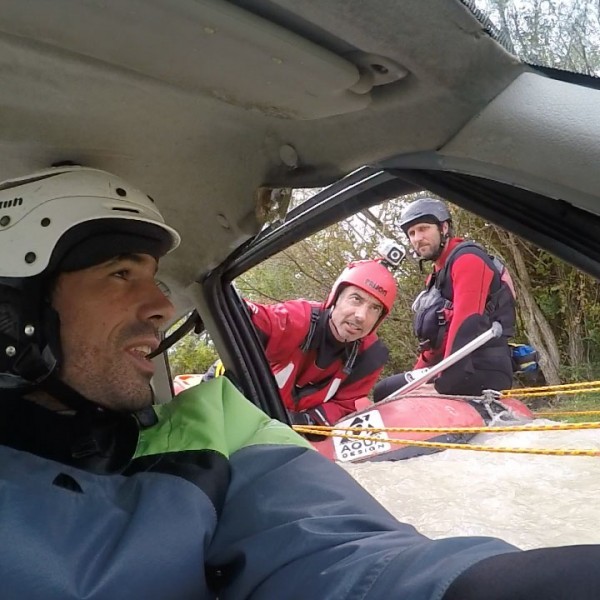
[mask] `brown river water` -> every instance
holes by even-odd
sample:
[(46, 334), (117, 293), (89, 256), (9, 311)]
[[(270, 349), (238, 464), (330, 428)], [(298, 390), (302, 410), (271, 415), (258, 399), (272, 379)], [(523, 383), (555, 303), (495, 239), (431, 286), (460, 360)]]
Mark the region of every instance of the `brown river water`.
[[(341, 465), (362, 485), (401, 521), (414, 525), (418, 530), (432, 538), (467, 535), (488, 535), (500, 537), (523, 549), (560, 545), (600, 543), (600, 457), (508, 454), (463, 450), (446, 450), (439, 453), (402, 461)], [(471, 444), (525, 448), (565, 449), (574, 448), (600, 451), (600, 429), (570, 431), (479, 434), (471, 440)], [(551, 421), (539, 419), (532, 424), (551, 424)]]

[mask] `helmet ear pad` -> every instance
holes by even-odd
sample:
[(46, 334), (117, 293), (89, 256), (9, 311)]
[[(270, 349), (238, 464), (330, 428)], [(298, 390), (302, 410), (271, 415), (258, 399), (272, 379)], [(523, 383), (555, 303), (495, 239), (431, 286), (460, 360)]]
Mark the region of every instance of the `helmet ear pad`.
[(438, 223), (438, 228), (440, 235), (440, 240), (439, 251), (437, 255), (433, 260), (437, 260), (442, 253), (446, 245), (448, 240), (452, 237), (452, 225), (451, 221), (446, 221)]
[(48, 350), (53, 355), (55, 362), (55, 369), (58, 370), (63, 362), (63, 357), (60, 332), (60, 316), (52, 304), (53, 292), (57, 281), (56, 276), (46, 283), (42, 299), (42, 307), (41, 307), (44, 338), (46, 342)]
[(54, 372), (61, 357), (60, 346), (60, 323), (59, 316), (50, 304), (45, 278), (41, 277), (22, 278), (0, 278), (0, 388), (27, 387), (38, 383)]
[[(445, 220), (447, 221), (440, 222), (439, 226), (440, 228), (440, 232), (443, 239), (444, 240), (450, 239), (453, 235), (453, 227), (452, 220)], [(444, 233), (444, 225), (446, 225), (446, 230)]]

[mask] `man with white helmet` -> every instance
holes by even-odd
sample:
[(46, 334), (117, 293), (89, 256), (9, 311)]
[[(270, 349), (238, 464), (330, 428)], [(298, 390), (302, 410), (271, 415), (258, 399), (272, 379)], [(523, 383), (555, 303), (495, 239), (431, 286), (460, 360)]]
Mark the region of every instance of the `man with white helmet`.
[(254, 324), (259, 334), (285, 406), (294, 424), (333, 424), (344, 416), (356, 410), (356, 401), (370, 393), (384, 367), (389, 355), (388, 349), (376, 334), (376, 330), (392, 308), (397, 290), (396, 281), (383, 260), (363, 260), (350, 263), (339, 276), (324, 303), (314, 302), (301, 299), (272, 304), (247, 303)]
[[(74, 409), (99, 403), (114, 411), (145, 409), (151, 402), (148, 382), (152, 372), (152, 363), (143, 357), (158, 346), (158, 327), (172, 315), (172, 307), (153, 282), (157, 259), (179, 245), (179, 235), (163, 222), (161, 215), (150, 198), (117, 178), (100, 171), (78, 167), (52, 169), (2, 184), (1, 223), (0, 234), (9, 251), (3, 255), (0, 283), (0, 376), (6, 387), (37, 386), (49, 393), (65, 394), (64, 403)], [(98, 291), (110, 293), (114, 279), (150, 273), (144, 282), (147, 302), (158, 306), (147, 309), (156, 313), (142, 323), (131, 319), (132, 323), (115, 323), (115, 332), (108, 329), (116, 308), (108, 303), (93, 307), (97, 316), (82, 323), (82, 312), (71, 311), (69, 305), (77, 294), (73, 288), (84, 270), (105, 263), (110, 260), (107, 270), (116, 274), (95, 273)], [(106, 338), (95, 347), (88, 344), (94, 330), (105, 328)], [(105, 374), (99, 378), (92, 378), (99, 365)], [(129, 382), (126, 390), (122, 390), (123, 380)], [(123, 275), (116, 270), (123, 266)]]
[(390, 376), (379, 382), (374, 391), (375, 401), (381, 400), (448, 356), (488, 329), (493, 322), (499, 322), (504, 330), (501, 337), (492, 340), (444, 371), (434, 382), (437, 392), (449, 394), (480, 395), (484, 389), (504, 390), (513, 386), (513, 366), (508, 340), (514, 334), (515, 320), (515, 293), (512, 281), (504, 265), (478, 244), (453, 235), (452, 217), (446, 205), (440, 200), (433, 198), (420, 198), (408, 205), (402, 212), (400, 224), (420, 261), (433, 261), (433, 272), (427, 279), (425, 289), (413, 303), (415, 333), (419, 341), (419, 355), (413, 371)]
[(0, 567), (3, 599), (99, 599), (123, 598), (224, 600), (305, 599), (378, 600), (400, 598), (443, 600), (569, 598), (597, 598), (600, 586), (596, 565), (600, 554), (595, 546), (521, 552), (498, 539), (469, 537), (433, 541), (394, 519), (341, 469), (318, 454), (288, 427), (271, 419), (251, 404), (223, 376), (185, 391), (169, 404), (152, 407), (152, 365), (147, 356), (158, 345), (158, 331), (173, 317), (173, 307), (154, 282), (158, 259), (178, 245), (178, 234), (165, 224), (150, 199), (118, 177), (96, 170), (68, 166), (0, 184), (0, 246), (4, 259), (0, 265), (0, 412)]

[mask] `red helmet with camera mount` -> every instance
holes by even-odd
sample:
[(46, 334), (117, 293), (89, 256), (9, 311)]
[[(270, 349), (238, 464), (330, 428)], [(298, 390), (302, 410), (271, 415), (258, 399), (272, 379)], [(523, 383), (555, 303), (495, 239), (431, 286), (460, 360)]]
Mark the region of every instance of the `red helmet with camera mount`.
[(383, 265), (381, 260), (363, 260), (350, 263), (338, 277), (331, 290), (325, 303), (324, 307), (329, 308), (334, 305), (343, 287), (353, 285), (361, 289), (377, 299), (383, 306), (382, 315), (375, 327), (376, 328), (390, 311), (396, 298), (397, 284), (391, 272)]

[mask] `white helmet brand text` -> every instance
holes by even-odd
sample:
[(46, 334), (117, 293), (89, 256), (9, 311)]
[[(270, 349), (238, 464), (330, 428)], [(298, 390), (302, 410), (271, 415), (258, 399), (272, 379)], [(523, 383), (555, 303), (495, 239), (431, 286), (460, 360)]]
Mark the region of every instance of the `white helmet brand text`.
[(13, 199), (0, 202), (0, 208), (5, 209), (5, 208), (9, 208), (15, 206), (21, 206), (23, 203), (23, 198), (21, 197), (17, 197)]

